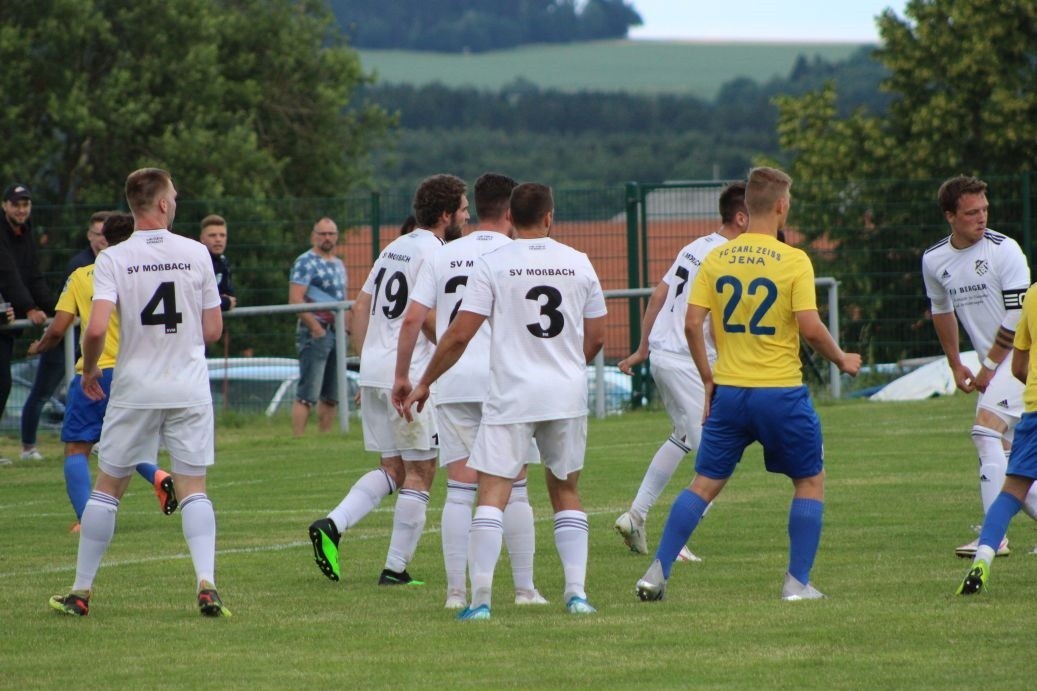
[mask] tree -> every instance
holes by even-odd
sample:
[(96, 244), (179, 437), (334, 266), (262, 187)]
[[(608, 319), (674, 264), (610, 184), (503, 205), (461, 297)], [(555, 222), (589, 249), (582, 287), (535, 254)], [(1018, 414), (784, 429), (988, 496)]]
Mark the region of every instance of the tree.
[[(841, 118), (834, 84), (799, 97), (777, 97), (779, 143), (791, 160), (790, 171), (797, 182), (792, 222), (812, 239), (825, 236), (839, 244), (834, 254), (819, 257), (822, 269), (841, 278), (844, 304), (861, 308), (862, 320), (872, 327), (872, 356), (882, 361), (938, 351), (925, 314), (927, 303), (920, 276), (920, 256), (945, 228), (934, 199), (939, 180), (961, 173), (996, 176), (1033, 170), (1032, 145), (1037, 139), (1037, 61), (1033, 40), (1037, 33), (1037, 5), (1029, 0), (1007, 0), (993, 4), (964, 0), (910, 0), (903, 19), (888, 9), (876, 20), (884, 43), (874, 55), (890, 71), (882, 87), (893, 96), (887, 114), (874, 114), (861, 109)], [(1005, 184), (998, 193), (1004, 197), (1015, 193)], [(996, 227), (1008, 231), (1005, 215)]]
[(129, 171), (146, 164), (169, 167), (184, 198), (338, 195), (370, 178), (367, 153), (380, 142), (392, 120), (380, 108), (364, 104), (348, 107), (353, 89), (369, 80), (319, 0), (139, 0), (131, 4), (113, 0), (52, 0), (34, 4), (31, 13), (9, 3), (0, 5), (0, 124), (7, 135), (0, 142), (0, 175), (32, 184), (38, 200), (59, 203), (85, 202), (110, 204), (120, 200), (122, 182)]

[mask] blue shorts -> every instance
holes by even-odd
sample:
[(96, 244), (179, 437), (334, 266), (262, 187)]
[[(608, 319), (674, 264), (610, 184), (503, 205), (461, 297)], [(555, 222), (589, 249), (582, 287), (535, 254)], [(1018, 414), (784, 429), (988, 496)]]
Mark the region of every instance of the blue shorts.
[(1006, 475), (1016, 475), (1031, 479), (1037, 480), (1037, 412), (1028, 412), (1023, 414), (1020, 421), (1015, 428), (1011, 451), (1006, 471)]
[(299, 358), (300, 377), (296, 390), (296, 400), (312, 405), (319, 400), (332, 404), (337, 404), (338, 396), (335, 350), (336, 338), (332, 328), (326, 327), (326, 334), (320, 339), (313, 338), (308, 327), (300, 325), (297, 330), (296, 339), (296, 347)]
[(695, 471), (711, 479), (725, 479), (732, 475), (746, 448), (756, 440), (764, 447), (765, 467), (769, 472), (780, 473), (794, 479), (815, 476), (823, 470), (823, 449), (820, 422), (813, 408), (807, 387), (756, 388), (716, 386), (709, 415), (703, 428), (701, 445), (696, 456)]
[(106, 396), (97, 402), (86, 396), (81, 387), (81, 374), (76, 374), (69, 386), (61, 435), (62, 442), (76, 442), (95, 443), (100, 440), (102, 424), (108, 403), (114, 369), (103, 369), (99, 383)]

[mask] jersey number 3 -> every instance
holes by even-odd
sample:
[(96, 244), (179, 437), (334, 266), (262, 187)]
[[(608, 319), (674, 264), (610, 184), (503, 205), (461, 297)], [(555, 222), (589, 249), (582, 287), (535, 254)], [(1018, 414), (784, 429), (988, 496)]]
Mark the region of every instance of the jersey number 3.
[[(183, 322), (183, 314), (176, 311), (176, 301), (175, 284), (170, 281), (161, 283), (140, 314), (141, 324), (146, 326), (161, 325), (165, 327), (165, 334), (177, 334), (177, 325)], [(157, 312), (161, 305), (162, 311)]]
[[(541, 321), (527, 324), (526, 328), (534, 336), (540, 338), (552, 338), (557, 336), (562, 332), (565, 323), (563, 315), (558, 309), (562, 302), (562, 297), (560, 291), (554, 287), (541, 285), (533, 287), (526, 293), (525, 299), (535, 301), (539, 304)], [(547, 325), (543, 325), (541, 320), (546, 317)], [(544, 302), (540, 302), (541, 297), (545, 298)]]
[[(748, 326), (749, 333), (753, 335), (775, 335), (776, 329), (772, 326), (761, 326), (762, 321), (777, 298), (777, 287), (772, 281), (766, 278), (760, 277), (755, 279), (749, 284), (747, 294), (753, 296), (762, 291), (764, 295), (750, 318)], [(733, 276), (725, 275), (718, 278), (716, 285), (717, 292), (723, 294), (726, 287), (731, 287), (731, 294), (723, 310), (723, 327), (725, 332), (732, 333), (745, 333), (746, 325), (732, 322), (732, 317), (743, 295), (743, 286), (740, 280)]]

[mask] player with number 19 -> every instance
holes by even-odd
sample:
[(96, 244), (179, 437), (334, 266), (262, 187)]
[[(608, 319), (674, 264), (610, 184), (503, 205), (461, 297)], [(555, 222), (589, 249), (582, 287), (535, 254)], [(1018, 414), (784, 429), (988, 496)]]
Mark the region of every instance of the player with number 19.
[[(673, 503), (653, 562), (635, 587), (641, 600), (662, 600), (674, 559), (690, 537), (709, 503), (719, 494), (734, 471), (746, 447), (757, 440), (763, 445), (766, 470), (790, 477), (795, 491), (789, 514), (790, 557), (782, 593), (784, 600), (803, 600), (824, 597), (810, 582), (810, 573), (819, 544), (822, 522), (824, 478), (821, 429), (807, 389), (801, 381), (800, 337), (843, 372), (855, 375), (860, 366), (860, 355), (841, 351), (817, 313), (813, 268), (805, 252), (778, 241), (777, 233), (785, 224), (791, 204), (791, 178), (775, 168), (756, 168), (750, 172), (745, 197), (750, 223), (745, 233), (712, 252), (703, 262), (690, 292), (685, 333), (705, 390), (704, 425), (692, 483)], [(706, 319), (712, 317), (718, 355), (714, 369), (710, 367), (703, 329)]]
[[(416, 192), (413, 205), (418, 228), (388, 244), (375, 262), (353, 306), (353, 340), (361, 359), (359, 376), (362, 423), (366, 450), (380, 453), (380, 467), (362, 476), (334, 510), (308, 527), (317, 566), (330, 580), (340, 580), (339, 547), (341, 533), (359, 522), (387, 496), (399, 489), (387, 559), (379, 580), (379, 585), (421, 585), (406, 571), (425, 526), (430, 487), (435, 475), (438, 440), (434, 410), (430, 408), (411, 422), (397, 415), (391, 400), (400, 331), (409, 295), (424, 264), (441, 245), (447, 230), (463, 227), (469, 218), (465, 183), (455, 176), (442, 174), (425, 178)], [(423, 369), (433, 351), (431, 341), (425, 336), (420, 336), (414, 350), (411, 375), (416, 377)], [(434, 334), (434, 319), (429, 320), (427, 333)]]

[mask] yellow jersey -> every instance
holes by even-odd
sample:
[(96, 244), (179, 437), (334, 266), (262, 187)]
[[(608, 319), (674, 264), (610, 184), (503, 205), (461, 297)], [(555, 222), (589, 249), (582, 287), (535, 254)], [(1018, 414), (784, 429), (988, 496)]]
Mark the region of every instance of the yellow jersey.
[(802, 384), (801, 360), (799, 355), (800, 337), (795, 312), (817, 309), (813, 267), (805, 253), (770, 236), (758, 233), (745, 233), (710, 253), (703, 262), (689, 294), (688, 303), (710, 309), (718, 356), (714, 369), (714, 380), (717, 384), (752, 388), (797, 386)]
[[(89, 321), (92, 307), (94, 265), (91, 264), (77, 269), (70, 275), (54, 309), (78, 316), (84, 328)], [(118, 314), (114, 311), (107, 327), (104, 349), (98, 363), (100, 370), (109, 369), (115, 366), (119, 342), (119, 329)], [(76, 373), (83, 374), (83, 358), (79, 357), (75, 366)]]
[[(1014, 348), (1021, 350), (1031, 351), (1035, 334), (1037, 330), (1037, 297), (1035, 297), (1036, 284), (1030, 286), (1024, 296), (1021, 316), (1014, 339)], [(1024, 411), (1028, 413), (1037, 412), (1037, 357), (1031, 352), (1030, 356), (1025, 388), (1023, 396), (1024, 406)]]

